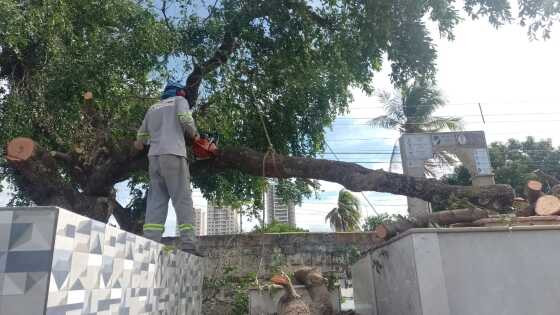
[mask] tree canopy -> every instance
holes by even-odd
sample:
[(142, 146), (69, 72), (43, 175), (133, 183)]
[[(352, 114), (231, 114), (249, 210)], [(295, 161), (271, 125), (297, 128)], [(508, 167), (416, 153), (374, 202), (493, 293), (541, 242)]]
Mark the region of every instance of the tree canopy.
[[(0, 78), (5, 84), (0, 96), (0, 143), (22, 136), (32, 138), (47, 154), (27, 164), (9, 163), (4, 156), (0, 160), (0, 180), (6, 179), (17, 188), (16, 202), (67, 206), (78, 212), (100, 218), (115, 210), (128, 214), (140, 204), (133, 202), (128, 209), (115, 202), (114, 184), (128, 179), (134, 192), (146, 182), (145, 163), (131, 148), (131, 141), (145, 111), (156, 99), (164, 81), (172, 77), (186, 80), (189, 100), (201, 130), (219, 132), (222, 146), (244, 146), (260, 151), (271, 150), (285, 155), (312, 157), (323, 150), (325, 127), (329, 127), (337, 115), (345, 113), (352, 98), (349, 88), (359, 88), (368, 93), (373, 92), (375, 72), (379, 72), (384, 56), (391, 62), (393, 83), (402, 85), (413, 78), (432, 79), (435, 73), (436, 49), (425, 23), (436, 23), (442, 36), (452, 39), (454, 27), (459, 23), (461, 10), (473, 18), (485, 17), (495, 26), (514, 20), (507, 0), (467, 0), (460, 9), (454, 2), (441, 0), (419, 1), (322, 0), (318, 1), (290, 0), (220, 0), (211, 2), (187, 0), (151, 1), (111, 0), (95, 2), (85, 0), (63, 1), (32, 1), (0, 0)], [(224, 202), (250, 202), (256, 207), (261, 205), (265, 179), (229, 168), (216, 173), (205, 170), (193, 175), (193, 182), (208, 198)], [(519, 22), (529, 24), (529, 33), (548, 36), (551, 22), (557, 17), (560, 9), (539, 1), (521, 0)], [(313, 188), (311, 182), (300, 179), (283, 179), (280, 184), (286, 197), (298, 201)], [(93, 100), (83, 101), (85, 91), (93, 92)], [(133, 210), (133, 220), (142, 215)], [(264, 128), (272, 135), (268, 142)]]

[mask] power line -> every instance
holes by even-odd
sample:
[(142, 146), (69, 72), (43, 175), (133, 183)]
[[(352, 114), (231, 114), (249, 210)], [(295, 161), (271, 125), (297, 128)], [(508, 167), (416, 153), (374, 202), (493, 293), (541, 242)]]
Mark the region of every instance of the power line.
[[(375, 214), (379, 216), (379, 214), (376, 210), (375, 208), (370, 202), (366, 196), (363, 192), (360, 192), (363, 197), (372, 209), (373, 210)], [(340, 161), (338, 157), (334, 152), (328, 143), (325, 140), (325, 143), (327, 147), (334, 155), (336, 159)], [(366, 214), (369, 216), (369, 213)]]
[[(484, 117), (493, 117), (514, 116), (540, 116), (544, 115), (548, 116), (553, 115), (560, 115), (560, 112), (528, 112), (524, 113), (505, 113), (485, 114)], [(337, 117), (336, 120), (369, 120), (380, 116), (373, 117), (369, 117), (358, 116), (354, 117)], [(480, 117), (480, 114), (462, 114), (460, 115), (455, 115), (458, 117)], [(407, 116), (407, 118), (425, 118), (425, 116)], [(437, 117), (447, 117), (450, 115), (434, 115)]]

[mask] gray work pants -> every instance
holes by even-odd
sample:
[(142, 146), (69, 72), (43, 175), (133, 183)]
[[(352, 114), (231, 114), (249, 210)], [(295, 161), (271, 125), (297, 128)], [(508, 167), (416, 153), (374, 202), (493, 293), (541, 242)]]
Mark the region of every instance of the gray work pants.
[(144, 236), (160, 243), (162, 234), (164, 230), (164, 224), (167, 216), (169, 200), (171, 200), (177, 216), (177, 224), (183, 241), (187, 243), (195, 242), (192, 193), (190, 186), (190, 175), (186, 159), (184, 157), (173, 155), (161, 155), (157, 156), (149, 156), (149, 165), (150, 187), (148, 193), (147, 206), (144, 229)]

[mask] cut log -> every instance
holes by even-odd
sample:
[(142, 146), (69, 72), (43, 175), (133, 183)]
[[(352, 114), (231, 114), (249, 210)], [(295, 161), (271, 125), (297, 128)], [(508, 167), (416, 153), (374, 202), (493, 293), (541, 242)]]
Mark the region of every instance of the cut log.
[(517, 211), (515, 215), (526, 217), (535, 215), (535, 211), (534, 213), (536, 203), (539, 198), (544, 195), (542, 191), (543, 186), (541, 182), (534, 180), (528, 180), (526, 187), (526, 192), (528, 205), (521, 210)]
[(494, 213), (487, 210), (476, 208), (471, 209), (461, 209), (441, 211), (418, 217), (411, 219), (402, 218), (396, 222), (378, 225), (375, 230), (376, 236), (382, 239), (388, 239), (398, 234), (413, 228), (427, 227), (429, 223), (435, 223), (439, 225), (449, 225), (459, 223), (469, 223), (483, 218), (487, 218), (489, 214)]
[(407, 219), (403, 219), (396, 222), (392, 223), (378, 225), (375, 229), (375, 233), (377, 237), (385, 240), (405, 231), (419, 226), (414, 222)]
[(534, 180), (529, 180), (526, 187), (527, 192), (527, 196), (529, 204), (533, 204), (543, 195), (542, 190), (543, 186), (541, 182)]
[(535, 210), (536, 214), (542, 216), (552, 215), (556, 215), (560, 213), (560, 200), (558, 197), (551, 195), (545, 195), (540, 197), (536, 203)]
[(21, 138), (16, 138), (9, 142), (7, 146), (7, 159), (10, 161), (20, 161), (27, 160), (33, 156), (36, 150), (37, 146), (32, 139), (27, 138), (19, 137)]

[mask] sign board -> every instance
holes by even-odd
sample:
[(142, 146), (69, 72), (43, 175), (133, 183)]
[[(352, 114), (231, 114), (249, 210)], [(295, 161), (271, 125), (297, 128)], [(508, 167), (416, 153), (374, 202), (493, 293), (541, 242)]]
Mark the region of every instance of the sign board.
[(432, 158), (433, 154), (432, 145), (431, 140), (429, 135), (423, 134), (412, 134), (406, 136), (404, 143), (405, 147), (404, 150), (406, 152), (406, 156), (408, 160), (424, 160)]
[(474, 158), (476, 170), (476, 175), (492, 175), (492, 170), (489, 155), (487, 149), (480, 149), (480, 148), (474, 150)]
[[(412, 176), (424, 177), (424, 168), (425, 162), (433, 157), (435, 153), (444, 151), (456, 155), (469, 170), (473, 176), (473, 184), (479, 183), (481, 179), (493, 183), (493, 175), (486, 143), (485, 136), (483, 131), (468, 131), (464, 132), (424, 133), (402, 135), (400, 142), (401, 155), (404, 174)], [(429, 212), (429, 207), (426, 202), (413, 198), (408, 198), (409, 210), (410, 214)]]

